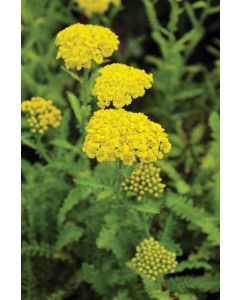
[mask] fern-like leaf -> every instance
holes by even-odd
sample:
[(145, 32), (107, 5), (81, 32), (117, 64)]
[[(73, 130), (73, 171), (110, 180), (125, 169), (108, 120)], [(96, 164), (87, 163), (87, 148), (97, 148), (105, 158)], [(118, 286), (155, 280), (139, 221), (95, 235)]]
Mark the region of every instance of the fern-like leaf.
[(62, 250), (65, 247), (69, 245), (74, 242), (78, 241), (79, 239), (83, 234), (83, 229), (80, 227), (79, 227), (72, 223), (67, 223), (62, 227), (61, 226), (60, 230), (55, 247), (55, 250), (58, 251)]
[(83, 280), (92, 285), (93, 289), (98, 293), (104, 295), (106, 292), (107, 291), (107, 287), (101, 272), (94, 267), (94, 266), (87, 263), (84, 263), (82, 267)]
[(197, 290), (203, 292), (214, 292), (212, 293), (219, 291), (219, 277), (218, 275), (212, 276), (214, 275), (206, 275), (202, 276), (178, 276), (170, 278), (167, 280), (169, 288), (172, 291), (182, 293), (186, 292), (190, 290)]
[(22, 255), (25, 256), (30, 257), (37, 256), (42, 257), (49, 258), (52, 256), (53, 250), (52, 246), (46, 243), (41, 243), (33, 242), (29, 244), (29, 243), (24, 242), (22, 245)]
[(81, 200), (86, 198), (87, 195), (89, 195), (89, 190), (87, 189), (82, 189), (81, 187), (77, 187), (77, 188), (72, 189), (68, 195), (65, 199), (63, 205), (60, 209), (57, 218), (59, 226), (60, 225), (64, 223), (67, 217), (67, 215)]
[(175, 270), (175, 272), (181, 272), (186, 270), (199, 269), (211, 270), (212, 269), (211, 265), (206, 262), (202, 261), (196, 261), (192, 262), (188, 261), (183, 261), (178, 264)]
[(159, 281), (153, 281), (147, 278), (143, 278), (144, 288), (147, 293), (151, 299), (160, 300), (171, 300), (171, 299), (168, 292), (164, 291), (161, 290), (162, 281), (162, 277)]
[(33, 271), (33, 267), (31, 258), (27, 258), (22, 260), (22, 293), (24, 297), (23, 299), (25, 300), (29, 300), (38, 299), (38, 296), (36, 290), (36, 284), (37, 284), (35, 275)]
[(201, 229), (202, 232), (206, 234), (208, 239), (214, 246), (219, 245), (219, 230), (218, 225), (215, 218), (203, 211), (196, 207), (194, 207), (192, 201), (173, 193), (168, 193), (166, 199), (166, 203), (167, 207), (173, 211), (176, 215), (183, 219), (188, 221), (193, 225)]

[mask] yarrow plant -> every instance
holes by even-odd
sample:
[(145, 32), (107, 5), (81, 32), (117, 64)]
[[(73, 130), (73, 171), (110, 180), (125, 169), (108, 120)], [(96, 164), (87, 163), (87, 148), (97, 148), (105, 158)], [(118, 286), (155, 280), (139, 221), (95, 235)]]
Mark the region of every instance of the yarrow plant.
[(71, 69), (81, 70), (83, 68), (90, 69), (94, 61), (97, 65), (103, 63), (104, 59), (111, 56), (114, 51), (118, 49), (119, 41), (117, 35), (113, 33), (110, 29), (101, 26), (95, 25), (84, 25), (79, 23), (70, 26), (64, 29), (57, 34), (56, 40), (56, 44), (59, 48), (57, 54), (57, 59), (61, 58), (65, 61), (66, 68)]
[[(22, 173), (22, 298), (29, 300), (66, 300), (75, 299), (148, 300), (152, 299), (171, 300), (197, 300), (218, 299), (219, 219), (219, 139), (218, 90), (218, 61), (211, 62), (211, 70), (198, 59), (202, 51), (194, 53), (196, 45), (205, 35), (204, 18), (211, 16), (207, 21), (211, 30), (211, 38), (207, 38), (209, 44), (203, 54), (217, 56), (217, 40), (213, 39), (211, 22), (216, 7), (209, 1), (165, 1), (144, 0), (140, 1), (122, 1), (126, 5), (120, 18), (113, 20), (121, 6), (119, 0), (78, 0), (80, 8), (73, 4), (76, 0), (66, 1), (41, 1), (23, 0), (23, 99), (29, 99), (29, 95), (52, 95), (51, 99), (57, 99), (59, 109), (49, 100), (37, 97), (22, 102), (23, 122), (22, 142), (23, 146)], [(124, 41), (121, 51), (111, 58), (119, 46), (118, 37), (110, 28), (118, 28)], [(74, 24), (77, 19), (86, 22), (91, 20), (95, 25)], [(57, 31), (55, 39), (58, 62), (51, 42)], [(123, 110), (130, 103), (133, 110)], [(166, 159), (172, 146), (173, 150), (170, 157)], [(41, 21), (46, 10), (44, 25)], [(144, 71), (139, 62), (144, 62)], [(81, 16), (80, 11), (90, 18)], [(105, 23), (109, 28), (99, 26)], [(59, 68), (60, 63), (66, 67)]]
[(75, 0), (75, 2), (80, 6), (78, 7), (82, 8), (86, 16), (90, 17), (94, 14), (99, 13), (97, 14), (102, 14), (106, 12), (111, 4), (118, 6), (121, 4), (121, 0)]
[(141, 97), (145, 94), (145, 89), (151, 88), (153, 82), (153, 78), (152, 74), (148, 74), (143, 70), (137, 69), (133, 67), (117, 63), (113, 63), (115, 64), (108, 65), (104, 67), (99, 70), (100, 76), (96, 79), (96, 83), (93, 89), (93, 95), (97, 96), (98, 102), (98, 106), (103, 109), (108, 106), (112, 103), (114, 107), (118, 108), (122, 108), (123, 106), (131, 104), (132, 100)]
[(54, 106), (52, 100), (47, 100), (43, 98), (39, 97), (32, 97), (31, 100), (26, 100), (21, 102), (21, 108), (22, 112), (27, 114), (28, 116), (28, 124), (30, 128), (32, 133), (36, 133), (43, 134), (49, 127), (50, 126), (54, 128), (55, 128), (59, 127), (62, 119), (61, 111), (58, 108)]
[(176, 266), (177, 266), (176, 255), (175, 253), (169, 251), (157, 241), (152, 238), (143, 240), (136, 248), (136, 252), (135, 256), (131, 261), (132, 266), (140, 275), (145, 276), (150, 279), (154, 281), (160, 276), (170, 273), (173, 273)]
[(162, 183), (162, 179), (160, 176), (160, 168), (155, 166), (154, 165), (150, 163), (150, 164), (141, 163), (138, 167), (133, 170), (129, 178), (122, 182), (122, 188), (126, 191), (132, 192), (136, 194), (137, 196), (137, 200), (140, 201), (142, 200), (144, 195), (148, 194), (154, 198), (158, 198), (163, 191), (166, 185)]
[(83, 150), (90, 158), (96, 158), (99, 162), (108, 161), (114, 161), (119, 158), (125, 165), (131, 165), (137, 161), (149, 163), (163, 158), (164, 153), (168, 153), (170, 151), (171, 147), (168, 137), (161, 125), (153, 122), (147, 118), (148, 117), (141, 113), (135, 113), (127, 111), (123, 109), (110, 109), (96, 111), (87, 126), (87, 135), (84, 143)]

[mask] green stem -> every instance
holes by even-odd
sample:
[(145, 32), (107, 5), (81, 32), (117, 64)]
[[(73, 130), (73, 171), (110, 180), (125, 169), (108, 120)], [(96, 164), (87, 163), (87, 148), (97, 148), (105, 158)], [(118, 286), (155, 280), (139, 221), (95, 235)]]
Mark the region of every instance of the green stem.
[(36, 135), (35, 137), (37, 149), (38, 154), (44, 159), (45, 159), (47, 163), (48, 161), (49, 163), (50, 159), (49, 155), (48, 155), (46, 150), (42, 142), (41, 137), (40, 135)]
[(118, 175), (117, 180), (117, 185), (118, 195), (120, 195), (121, 191), (122, 175), (122, 163), (120, 159), (117, 159), (117, 171)]
[(143, 212), (140, 216), (140, 217), (143, 221), (143, 229), (147, 237), (150, 237), (150, 228), (148, 215), (147, 215), (144, 213)]
[(88, 69), (84, 69), (83, 74), (83, 78), (82, 76), (80, 83), (81, 81), (81, 100), (82, 104), (86, 105), (87, 103), (88, 105), (89, 99), (89, 89), (88, 85), (89, 77), (89, 71)]

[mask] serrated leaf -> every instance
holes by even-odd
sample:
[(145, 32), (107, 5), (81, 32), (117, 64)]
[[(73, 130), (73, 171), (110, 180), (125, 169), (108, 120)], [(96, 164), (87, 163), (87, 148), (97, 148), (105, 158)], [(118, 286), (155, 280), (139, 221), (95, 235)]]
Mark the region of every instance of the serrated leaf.
[(128, 207), (135, 210), (146, 213), (151, 214), (156, 214), (160, 212), (160, 209), (161, 203), (158, 199), (154, 200), (150, 199), (146, 199), (144, 198), (141, 202), (129, 203), (127, 204), (127, 208)]
[(167, 280), (169, 288), (172, 291), (182, 293), (186, 292), (190, 290), (198, 290), (205, 293), (211, 291), (211, 292), (215, 292), (219, 291), (219, 275), (217, 274), (215, 275), (194, 276), (178, 276), (171, 278)]
[(72, 223), (68, 223), (61, 227), (60, 230), (55, 247), (55, 251), (59, 251), (63, 249), (64, 247), (69, 245), (74, 242), (78, 241), (81, 236), (82, 236), (84, 231), (83, 230), (81, 227), (79, 227)]
[(207, 213), (203, 210), (201, 210), (193, 205), (192, 200), (184, 198), (176, 194), (172, 193), (168, 193), (166, 196), (166, 202), (167, 207), (173, 211), (176, 215), (185, 220), (186, 220), (196, 227), (201, 229), (201, 231), (207, 235), (207, 239), (215, 246), (219, 245), (220, 241), (220, 236), (218, 224), (216, 218)]
[(160, 300), (171, 300), (170, 296), (168, 291), (162, 291), (161, 288), (162, 278), (158, 279), (161, 281), (157, 282), (158, 281), (153, 281), (150, 279), (143, 277), (143, 279), (144, 287), (146, 291), (151, 299)]
[(52, 256), (53, 250), (52, 246), (46, 243), (39, 243), (35, 242), (29, 243), (24, 242), (22, 245), (22, 255), (30, 257), (35, 256), (44, 257), (48, 258)]
[(191, 262), (187, 261), (183, 261), (178, 264), (175, 270), (175, 272), (181, 272), (185, 270), (199, 269), (203, 269), (208, 270), (208, 271), (212, 269), (211, 265), (206, 262), (202, 261), (203, 262), (199, 261)]
[(111, 190), (111, 187), (108, 186), (103, 184), (99, 181), (93, 178), (89, 179), (91, 178), (79, 178), (74, 180), (76, 184), (84, 186), (86, 186), (97, 189), (101, 189), (103, 188), (109, 190)]
[(106, 283), (103, 276), (102, 277), (102, 272), (96, 269), (94, 265), (91, 265), (87, 263), (83, 263), (82, 268), (83, 280), (92, 285), (93, 289), (99, 293), (100, 294), (105, 294), (107, 289)]
[(89, 190), (85, 189), (84, 190), (80, 187), (74, 188), (76, 189), (71, 190), (67, 197), (65, 199), (63, 205), (60, 209), (57, 217), (58, 223), (59, 225), (63, 224), (66, 219), (67, 215), (73, 208), (75, 206), (83, 199), (89, 194)]

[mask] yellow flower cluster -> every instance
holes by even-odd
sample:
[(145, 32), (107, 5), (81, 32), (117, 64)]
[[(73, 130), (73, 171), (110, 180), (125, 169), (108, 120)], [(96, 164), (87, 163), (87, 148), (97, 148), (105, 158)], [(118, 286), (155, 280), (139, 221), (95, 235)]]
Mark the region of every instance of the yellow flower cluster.
[(27, 100), (22, 102), (21, 105), (21, 111), (28, 114), (28, 123), (32, 133), (37, 133), (42, 134), (47, 130), (50, 125), (54, 128), (55, 128), (59, 127), (62, 118), (61, 113), (61, 112), (58, 108), (53, 105), (51, 100), (46, 100), (40, 97), (32, 97), (31, 100)]
[(93, 89), (93, 93), (98, 99), (98, 106), (103, 109), (109, 106), (112, 101), (114, 107), (121, 108), (125, 105), (131, 104), (132, 100), (141, 97), (145, 94), (145, 89), (151, 88), (153, 80), (152, 74), (147, 74), (144, 70), (140, 70), (133, 67), (117, 63), (113, 63), (115, 64), (108, 65), (100, 69), (100, 76), (97, 78), (96, 83)]
[(161, 184), (162, 179), (160, 176), (160, 168), (157, 167), (152, 164), (146, 164), (142, 163), (135, 169), (134, 169), (129, 179), (126, 179), (123, 183), (122, 181), (122, 186), (125, 191), (129, 191), (133, 192), (138, 195), (137, 200), (140, 202), (145, 194), (149, 194), (157, 199), (163, 191), (166, 185), (162, 183)]
[(86, 15), (86, 16), (91, 17), (94, 13), (98, 13), (101, 14), (106, 12), (111, 4), (115, 5), (116, 6), (121, 4), (121, 0), (75, 0), (75, 1), (83, 10)]
[(83, 68), (91, 69), (92, 62), (96, 62), (97, 64), (101, 64), (106, 56), (107, 57), (112, 55), (114, 51), (118, 49), (119, 41), (117, 36), (109, 29), (101, 26), (95, 25), (84, 25), (79, 23), (70, 26), (61, 31), (57, 34), (56, 41), (56, 45), (59, 46), (57, 55), (57, 59), (63, 58), (67, 69), (75, 69), (79, 70)]
[(151, 238), (143, 240), (136, 248), (136, 253), (135, 257), (130, 261), (135, 270), (142, 275), (154, 280), (159, 276), (170, 273), (173, 273), (175, 268), (177, 264), (176, 257), (175, 253), (169, 251), (158, 242), (151, 237)]
[(163, 158), (163, 154), (169, 152), (171, 148), (167, 135), (164, 129), (160, 125), (149, 120), (148, 117), (141, 113), (134, 113), (126, 111), (123, 109), (110, 109), (96, 111), (87, 126), (87, 135), (84, 143), (83, 150), (90, 158), (97, 158), (98, 162), (107, 161), (114, 161), (118, 158), (128, 165), (132, 165), (132, 163), (138, 160), (141, 162), (152, 162)]

